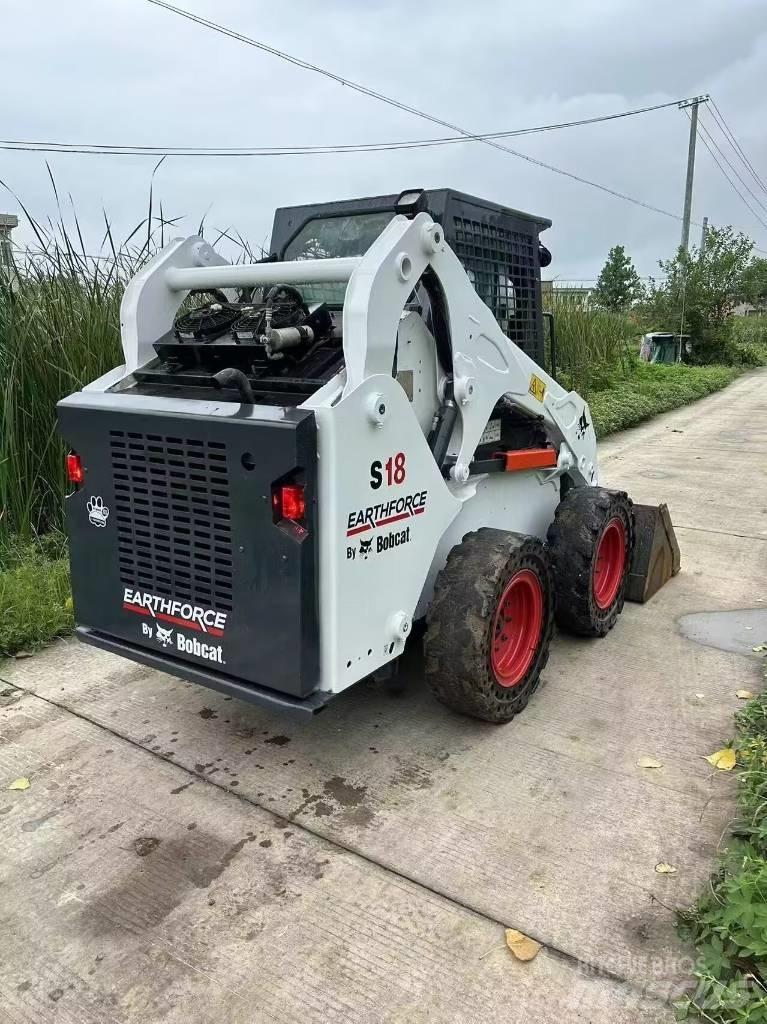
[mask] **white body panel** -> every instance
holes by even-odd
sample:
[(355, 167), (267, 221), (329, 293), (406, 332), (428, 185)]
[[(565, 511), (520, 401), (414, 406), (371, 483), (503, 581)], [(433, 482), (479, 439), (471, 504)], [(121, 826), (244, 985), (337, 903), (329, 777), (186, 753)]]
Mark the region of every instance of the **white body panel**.
[[(596, 440), (588, 408), (578, 394), (567, 392), (507, 338), (473, 288), (458, 258), (444, 241), (440, 226), (423, 212), (411, 219), (396, 215), (362, 259), (306, 260), (291, 264), (268, 263), (231, 267), (199, 238), (174, 241), (141, 271), (126, 290), (121, 312), (125, 366), (91, 385), (91, 390), (121, 389), (132, 371), (153, 357), (152, 344), (172, 327), (174, 315), (189, 289), (348, 279), (343, 312), (344, 370), (302, 404), (315, 412), (318, 434), (320, 690), (338, 692), (396, 657), (402, 650), (415, 616), (426, 612), (436, 576), (452, 547), (469, 531), (488, 526), (544, 537), (559, 499), (559, 478), (566, 471), (576, 485), (598, 483)], [(558, 454), (557, 469), (471, 476), (470, 464), (497, 401), (507, 395), (523, 412), (540, 418)], [(458, 414), (448, 450), (455, 458), (447, 480), (438, 467), (426, 439), (445, 392), (445, 370), (439, 366), (433, 337), (418, 314), (402, 310), (420, 277), (429, 267), (441, 288), (449, 331), (453, 384)], [(209, 403), (178, 400), (178, 407), (200, 407)]]
[[(317, 408), (319, 469), (320, 589), (320, 660), (323, 688), (339, 691), (396, 657), (404, 648), (421, 592), (444, 532), (461, 508), (438, 470), (408, 399), (399, 384), (389, 376), (377, 375), (369, 378), (332, 408)], [(372, 398), (386, 404), (387, 414), (379, 427), (366, 414)], [(404, 478), (397, 484), (394, 465), (399, 454)], [(371, 465), (381, 463), (381, 480), (371, 477)], [(387, 483), (386, 463), (392, 459), (392, 483)]]

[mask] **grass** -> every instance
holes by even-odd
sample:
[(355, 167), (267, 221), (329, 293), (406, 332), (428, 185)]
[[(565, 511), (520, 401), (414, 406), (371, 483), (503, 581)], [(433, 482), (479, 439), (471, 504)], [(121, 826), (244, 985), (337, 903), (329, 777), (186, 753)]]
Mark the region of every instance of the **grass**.
[(632, 352), (638, 351), (639, 329), (628, 316), (586, 306), (583, 302), (554, 294), (552, 308), (556, 324), (558, 376), (566, 386), (586, 396), (628, 376), (633, 363)]
[(4, 536), (20, 536), (27, 539), (61, 528), (64, 490), (64, 446), (56, 433), (56, 402), (120, 363), (119, 306), (125, 281), (150, 251), (146, 246), (130, 253), (115, 249), (103, 259), (93, 260), (80, 251), (61, 224), (58, 233), (35, 225), (40, 252), (13, 276), (0, 275), (0, 530)]
[(73, 623), (70, 595), (69, 569), (64, 538), (60, 535), (52, 535), (41, 541), (24, 543), (7, 541), (0, 547), (0, 656), (32, 650), (71, 630)]
[(737, 818), (730, 828), (726, 846), (721, 854), (719, 867), (697, 905), (680, 917), (680, 933), (696, 948), (695, 988), (691, 995), (679, 1001), (676, 1010), (678, 1020), (698, 1019), (719, 1024), (767, 1024), (767, 692), (751, 700), (736, 716), (736, 741), (737, 763), (739, 782)]
[[(56, 433), (56, 402), (122, 363), (119, 320), (120, 303), (126, 283), (168, 240), (168, 231), (177, 222), (155, 214), (150, 187), (147, 215), (123, 241), (115, 243), (106, 215), (103, 242), (95, 256), (88, 253), (74, 211), (66, 219), (59, 208), (59, 220), (41, 224), (22, 206), (37, 239), (31, 256), (11, 275), (0, 263), (0, 539), (19, 536), (27, 540), (63, 529), (63, 498), (67, 489), (64, 471), (65, 445)], [(240, 236), (220, 231), (214, 245), (225, 236), (238, 262), (260, 257)], [(57, 204), (59, 198), (51, 178)]]

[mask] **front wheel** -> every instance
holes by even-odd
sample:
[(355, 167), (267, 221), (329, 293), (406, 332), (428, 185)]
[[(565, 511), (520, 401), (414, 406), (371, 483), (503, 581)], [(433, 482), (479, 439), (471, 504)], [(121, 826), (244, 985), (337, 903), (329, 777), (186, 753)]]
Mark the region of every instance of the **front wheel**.
[(538, 684), (547, 659), (553, 628), (553, 585), (548, 553), (541, 541), (533, 537), (487, 528), (468, 534), (450, 553), (445, 567), (437, 577), (424, 643), (427, 681), (438, 700), (454, 710), (493, 723), (507, 722), (524, 708)]
[(602, 637), (613, 627), (624, 605), (626, 584), (634, 542), (634, 527), (631, 501), (625, 493), (598, 487), (583, 486), (570, 489), (558, 506), (547, 537), (553, 565), (557, 607), (556, 624), (565, 631), (581, 635)]

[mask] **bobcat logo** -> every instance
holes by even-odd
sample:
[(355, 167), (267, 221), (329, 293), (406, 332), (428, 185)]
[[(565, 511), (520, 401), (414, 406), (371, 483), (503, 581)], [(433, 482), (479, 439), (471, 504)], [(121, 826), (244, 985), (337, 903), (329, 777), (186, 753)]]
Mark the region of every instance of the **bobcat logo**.
[(172, 642), (173, 632), (171, 628), (164, 628), (158, 625), (156, 628), (156, 639), (165, 647), (169, 646)]
[(109, 514), (109, 508), (104, 505), (103, 500), (100, 496), (93, 496), (88, 501), (86, 506), (88, 514), (89, 522), (94, 526), (102, 528), (106, 527)]
[(371, 553), (372, 539), (366, 540), (360, 540), (360, 553), (363, 559), (367, 559)]
[(590, 425), (586, 417), (585, 407), (577, 423), (576, 436), (580, 441), (584, 437), (586, 432)]

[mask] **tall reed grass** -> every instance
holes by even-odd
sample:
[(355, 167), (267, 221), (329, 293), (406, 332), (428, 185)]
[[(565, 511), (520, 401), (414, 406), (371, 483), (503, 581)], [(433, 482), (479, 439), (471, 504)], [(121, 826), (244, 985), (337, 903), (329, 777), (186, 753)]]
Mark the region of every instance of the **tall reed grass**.
[(641, 331), (628, 316), (588, 306), (582, 299), (555, 295), (553, 299), (557, 344), (557, 363), (563, 383), (586, 396), (627, 378), (635, 365)]
[[(22, 206), (35, 238), (34, 244), (0, 268), (0, 545), (9, 537), (28, 538), (44, 534), (61, 526), (64, 492), (64, 447), (56, 432), (56, 402), (120, 363), (119, 307), (125, 283), (166, 239), (170, 222), (154, 213), (150, 187), (148, 215), (120, 245), (115, 243), (107, 217), (100, 253), (88, 254), (75, 212), (65, 219), (59, 204), (59, 219), (40, 223)], [(50, 178), (57, 204), (59, 199), (54, 180)]]
[[(106, 215), (103, 241), (97, 253), (88, 253), (75, 211), (63, 213), (54, 179), (50, 177), (59, 217), (41, 224), (20, 202), (36, 242), (11, 266), (0, 265), (0, 548), (6, 538), (31, 539), (62, 528), (63, 498), (67, 488), (64, 474), (65, 448), (57, 434), (55, 406), (59, 400), (121, 363), (119, 312), (124, 287), (132, 276), (176, 234), (178, 218), (166, 219), (161, 206), (156, 210), (150, 184), (147, 214), (124, 240), (116, 242)], [(253, 261), (266, 254), (253, 250), (239, 234), (218, 230), (214, 246), (223, 239), (235, 261)], [(203, 234), (204, 220), (196, 231)]]
[(119, 362), (119, 309), (121, 282), (95, 265), (86, 273), (75, 273), (71, 267), (53, 270), (46, 261), (37, 261), (19, 274), (13, 287), (0, 283), (0, 488), (1, 530), (20, 535), (45, 532), (59, 524), (64, 491), (62, 446), (56, 435), (55, 407), (58, 400), (107, 371)]

